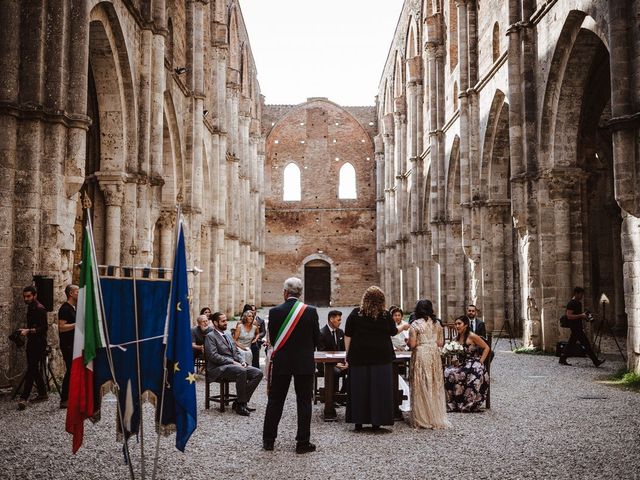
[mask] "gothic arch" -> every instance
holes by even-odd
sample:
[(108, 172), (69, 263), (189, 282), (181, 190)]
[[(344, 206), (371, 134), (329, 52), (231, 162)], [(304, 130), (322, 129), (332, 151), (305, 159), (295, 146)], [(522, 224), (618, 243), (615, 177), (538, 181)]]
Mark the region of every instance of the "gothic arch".
[(405, 79), (403, 64), (404, 66), (404, 62), (400, 53), (401, 52), (396, 52), (396, 58), (394, 72), (394, 78), (393, 87), (394, 89), (393, 94), (393, 98), (401, 98), (404, 94), (404, 77)]
[(302, 198), (301, 173), (301, 168), (294, 162), (292, 161), (287, 164), (283, 170), (283, 183), (282, 200), (287, 201), (300, 201)]
[(447, 177), (446, 202), (446, 219), (452, 221), (461, 221), (461, 194), (460, 171), (460, 159), (459, 150), (460, 138), (456, 135), (453, 141), (450, 153)]
[(176, 203), (177, 194), (181, 191), (185, 195), (184, 188), (184, 155), (179, 124), (172, 97), (168, 91), (165, 91), (164, 100), (163, 129), (163, 177), (164, 183), (162, 187), (161, 198), (162, 208), (169, 209), (173, 209)]
[[(588, 74), (588, 69), (591, 62), (572, 53), (582, 51), (587, 58), (599, 42), (608, 53), (607, 44), (602, 32), (597, 28), (593, 18), (582, 11), (573, 10), (568, 14), (558, 40), (549, 69), (541, 115), (540, 125), (541, 153), (540, 157), (541, 168), (552, 168), (557, 165), (567, 164), (566, 160), (558, 162), (556, 156), (560, 156), (560, 152), (555, 150), (554, 144), (557, 140), (557, 122), (560, 112), (564, 111), (563, 115), (569, 114), (570, 110), (581, 108), (579, 102), (569, 100), (569, 89), (584, 87), (581, 83)], [(567, 148), (567, 142), (565, 138), (561, 143), (562, 148)], [(574, 136), (577, 132), (565, 132)], [(561, 103), (561, 98), (565, 100), (564, 104)], [(572, 59), (573, 63), (569, 64)]]
[(508, 194), (509, 175), (508, 126), (508, 105), (505, 101), (505, 94), (499, 88), (495, 93), (488, 116), (487, 121), (479, 174), (480, 182), (479, 190), (482, 198), (491, 200), (507, 198)]
[(407, 59), (415, 58), (413, 57), (420, 55), (420, 47), (419, 30), (414, 16), (412, 16), (409, 21), (409, 24), (406, 42), (405, 50)]
[(124, 172), (138, 170), (137, 131), (136, 121), (137, 115), (136, 90), (133, 86), (133, 76), (126, 41), (116, 11), (111, 3), (101, 2), (90, 11), (89, 64), (95, 81), (101, 130), (100, 147), (101, 160), (100, 165), (101, 170)]
[(240, 49), (238, 33), (238, 14), (236, 4), (231, 4), (229, 12), (228, 37), (229, 53), (228, 65), (232, 70), (239, 71), (241, 59), (240, 58), (241, 53)]

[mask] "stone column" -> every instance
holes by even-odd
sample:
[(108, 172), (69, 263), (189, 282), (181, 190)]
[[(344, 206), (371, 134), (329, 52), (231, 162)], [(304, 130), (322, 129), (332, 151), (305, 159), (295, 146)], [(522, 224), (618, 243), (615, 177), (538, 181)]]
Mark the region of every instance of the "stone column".
[(640, 293), (640, 258), (637, 245), (640, 245), (640, 219), (622, 210), (622, 232), (621, 237), (624, 262), (623, 269), (625, 304), (628, 320), (627, 351), (628, 359), (628, 367), (630, 371), (640, 372)]
[(202, 224), (200, 230), (200, 258), (193, 264), (203, 270), (199, 276), (198, 274), (199, 288), (199, 293), (200, 307), (207, 305), (211, 306), (211, 288), (210, 284), (211, 276), (210, 269), (211, 261), (210, 257), (211, 253), (211, 237), (210, 239), (211, 226), (207, 224)]
[(574, 175), (564, 175), (557, 172), (549, 181), (550, 197), (553, 203), (554, 221), (554, 230), (555, 270), (555, 281), (556, 289), (555, 301), (558, 309), (551, 308), (549, 314), (544, 317), (542, 324), (542, 344), (547, 350), (556, 343), (559, 336), (558, 318), (563, 313), (561, 306), (566, 300), (571, 297), (573, 284), (572, 279), (571, 232), (571, 205), (570, 200), (571, 196), (575, 196), (578, 186)]
[(161, 212), (159, 221), (160, 233), (159, 231), (160, 239), (160, 253), (159, 266), (162, 268), (172, 268), (173, 264), (174, 248), (175, 227), (176, 215), (176, 211), (165, 211), (167, 210)]
[(121, 245), (122, 240), (121, 229), (121, 216), (124, 198), (124, 182), (116, 177), (97, 173), (100, 188), (104, 196), (106, 208), (105, 217), (105, 264), (110, 265), (117, 266), (121, 265)]

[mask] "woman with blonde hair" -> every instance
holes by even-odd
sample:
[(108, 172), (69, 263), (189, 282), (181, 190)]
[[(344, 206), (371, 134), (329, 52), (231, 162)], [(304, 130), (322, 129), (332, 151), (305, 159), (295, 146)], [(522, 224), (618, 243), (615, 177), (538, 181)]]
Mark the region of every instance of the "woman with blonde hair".
[(378, 286), (371, 286), (365, 292), (362, 298), (361, 306), (354, 309), (347, 318), (344, 337), (347, 363), (349, 370), (349, 388), (346, 412), (346, 422), (355, 424), (355, 431), (361, 430), (364, 424), (371, 424), (374, 430), (383, 425), (394, 425), (394, 404), (392, 366), (395, 355), (390, 336), (397, 335), (397, 328), (385, 306), (384, 292)]
[(251, 345), (257, 340), (259, 333), (259, 329), (254, 323), (254, 318), (252, 310), (247, 310), (242, 315), (240, 320), (236, 326), (233, 334), (233, 338), (239, 351), (243, 356), (246, 364), (251, 365), (252, 363), (252, 356)]

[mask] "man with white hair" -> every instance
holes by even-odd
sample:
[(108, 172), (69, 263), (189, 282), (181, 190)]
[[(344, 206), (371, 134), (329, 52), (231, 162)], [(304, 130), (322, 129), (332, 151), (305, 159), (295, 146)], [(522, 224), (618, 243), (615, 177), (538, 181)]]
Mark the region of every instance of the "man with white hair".
[(263, 432), (263, 448), (268, 451), (273, 450), (284, 404), (292, 377), (293, 377), (297, 404), (297, 418), (296, 453), (301, 454), (316, 451), (316, 446), (310, 442), (310, 426), (312, 411), (313, 378), (315, 367), (314, 352), (319, 342), (319, 321), (316, 309), (303, 303), (299, 299), (302, 293), (302, 281), (294, 276), (284, 281), (283, 292), (284, 302), (269, 311), (268, 331), (272, 348), (270, 372), (267, 372), (269, 380), (268, 401), (265, 416)]

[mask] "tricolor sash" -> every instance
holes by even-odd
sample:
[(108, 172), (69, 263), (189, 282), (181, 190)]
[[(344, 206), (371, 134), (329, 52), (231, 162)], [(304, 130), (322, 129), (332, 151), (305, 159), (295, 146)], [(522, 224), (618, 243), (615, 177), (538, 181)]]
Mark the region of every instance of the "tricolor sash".
[(285, 345), (294, 329), (298, 323), (302, 315), (308, 306), (298, 299), (297, 299), (280, 328), (273, 343), (273, 347), (272, 356)]
[(267, 364), (266, 368), (267, 384), (267, 394), (269, 394), (271, 382), (273, 365), (273, 359), (276, 352), (284, 346), (300, 319), (307, 307), (307, 305), (297, 299), (276, 335), (275, 341), (271, 343), (272, 347), (267, 349)]

